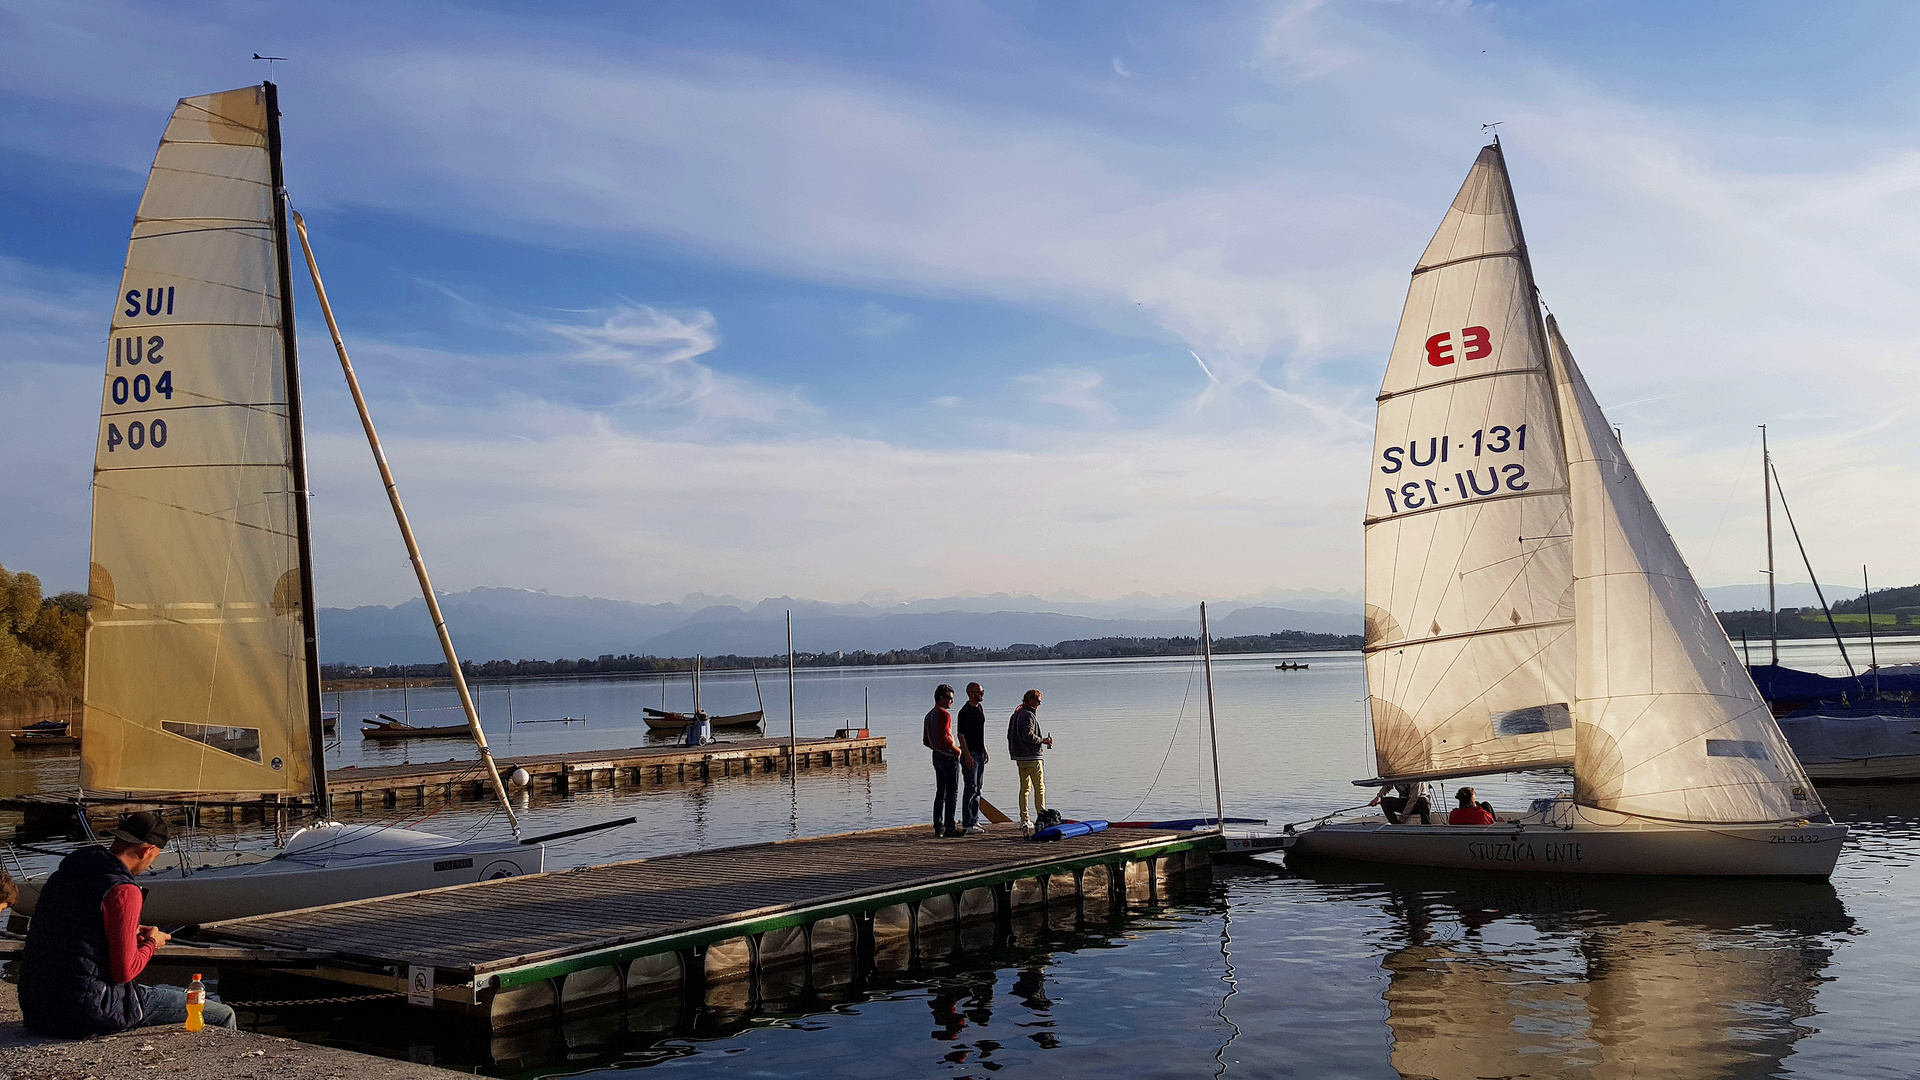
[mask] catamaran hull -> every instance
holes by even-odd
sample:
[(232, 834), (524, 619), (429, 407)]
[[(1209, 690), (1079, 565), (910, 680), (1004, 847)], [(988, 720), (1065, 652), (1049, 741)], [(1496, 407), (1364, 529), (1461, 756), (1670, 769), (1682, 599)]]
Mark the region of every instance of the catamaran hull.
[[(170, 851), (138, 882), (147, 892), (140, 921), (164, 927), (204, 923), (540, 872), (544, 870), (544, 846), (495, 841), (462, 843), (430, 834), (403, 830), (321, 825), (294, 835), (285, 851), (228, 855), (223, 863), (197, 865), (191, 874), (183, 874)], [(31, 915), (43, 880), (21, 882), (21, 911)]]
[(1419, 826), (1370, 821), (1325, 824), (1299, 833), (1288, 850), (1288, 859), (1321, 857), (1404, 865), (1540, 873), (1619, 875), (1829, 877), (1848, 831), (1842, 825), (1682, 825), (1619, 817), (1616, 823), (1577, 821), (1569, 825)]

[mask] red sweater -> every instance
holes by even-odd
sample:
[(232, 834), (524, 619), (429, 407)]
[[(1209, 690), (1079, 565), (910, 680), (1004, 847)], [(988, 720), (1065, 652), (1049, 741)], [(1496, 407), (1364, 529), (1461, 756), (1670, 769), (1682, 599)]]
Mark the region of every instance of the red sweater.
[(1489, 825), (1497, 823), (1495, 817), (1485, 809), (1477, 806), (1462, 807), (1452, 810), (1449, 815), (1449, 825)]
[(110, 968), (106, 975), (108, 983), (117, 984), (129, 982), (142, 972), (155, 952), (153, 943), (140, 941), (138, 930), (143, 898), (139, 887), (130, 883), (123, 883), (109, 890), (102, 904), (102, 915), (110, 952)]
[(938, 754), (951, 757), (960, 757), (962, 752), (953, 737), (950, 713), (945, 709), (936, 706), (925, 715), (923, 727), (923, 744)]

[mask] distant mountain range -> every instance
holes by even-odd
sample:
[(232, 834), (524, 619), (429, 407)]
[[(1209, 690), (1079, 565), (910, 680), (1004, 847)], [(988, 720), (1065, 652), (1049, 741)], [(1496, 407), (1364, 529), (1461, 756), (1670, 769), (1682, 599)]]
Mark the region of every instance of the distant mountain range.
[[(941, 642), (992, 648), (1114, 636), (1161, 637), (1197, 634), (1197, 596), (1136, 594), (1108, 601), (1004, 594), (905, 600), (878, 593), (856, 603), (831, 603), (780, 597), (751, 602), (728, 596), (692, 595), (677, 603), (651, 604), (503, 588), (483, 588), (440, 596), (462, 657), (473, 660), (568, 659), (627, 654), (682, 657), (700, 654), (774, 655), (785, 651), (784, 613), (793, 611), (796, 648), (806, 652), (906, 649)], [(321, 652), (326, 663), (377, 665), (439, 662), (441, 655), (422, 601), (416, 599), (392, 607), (322, 608), (319, 613)], [(1219, 637), (1289, 631), (1360, 634), (1362, 604), (1358, 592), (1276, 591), (1210, 604), (1212, 630)], [(1731, 585), (1702, 590), (1716, 612), (1764, 608), (1765, 585)], [(1777, 589), (1781, 608), (1816, 605), (1812, 585), (1793, 582)], [(1824, 585), (1829, 604), (1861, 595), (1857, 588)]]
[[(1112, 636), (1160, 637), (1197, 634), (1199, 597), (1134, 595), (1110, 602), (1001, 595), (838, 604), (779, 597), (750, 603), (731, 597), (693, 595), (678, 603), (648, 604), (589, 597), (564, 597), (516, 589), (484, 588), (439, 596), (462, 658), (475, 660), (593, 658), (603, 655), (771, 655), (785, 652), (785, 613), (792, 610), (796, 648), (805, 652), (884, 651), (943, 642), (997, 648), (1020, 643), (1051, 645), (1061, 641)], [(423, 603), (417, 599), (391, 607), (323, 608), (317, 613), (323, 662), (374, 665), (438, 662), (442, 657)], [(1220, 637), (1295, 631), (1349, 634), (1362, 632), (1358, 595), (1304, 591), (1267, 594), (1209, 605), (1212, 631)]]

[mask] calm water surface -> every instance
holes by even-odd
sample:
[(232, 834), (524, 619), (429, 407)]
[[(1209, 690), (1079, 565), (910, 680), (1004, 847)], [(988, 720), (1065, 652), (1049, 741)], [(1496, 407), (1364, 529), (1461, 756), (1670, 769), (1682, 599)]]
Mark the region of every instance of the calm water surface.
[[(903, 971), (872, 972), (833, 990), (770, 986), (761, 1002), (716, 998), (687, 1015), (675, 1003), (488, 1043), (392, 1010), (260, 1016), (266, 1029), (501, 1074), (569, 1074), (634, 1067), (781, 1076), (1309, 1076), (1320, 1077), (1913, 1076), (1920, 1032), (1908, 1015), (1920, 992), (1913, 942), (1920, 941), (1920, 785), (1824, 790), (1829, 806), (1855, 833), (1831, 883), (1581, 879), (1355, 869), (1304, 876), (1270, 864), (1220, 870), (1212, 882), (1158, 907), (1078, 921), (1060, 913), (1019, 923), (1013, 942), (970, 936), (952, 958)], [(640, 824), (551, 848), (550, 867), (925, 820), (932, 785), (918, 726), (937, 682), (986, 684), (991, 731), (1029, 686), (1044, 691), (1043, 725), (1057, 740), (1047, 766), (1050, 802), (1075, 817), (1146, 818), (1210, 812), (1212, 799), (1201, 673), (1189, 660), (803, 671), (795, 688), (802, 736), (857, 722), (870, 693), (873, 729), (891, 740), (887, 764), (802, 775), (531, 800), (527, 828), (542, 832), (635, 813)], [(1311, 654), (1309, 672), (1274, 671), (1275, 657), (1230, 657), (1215, 663), (1222, 781), (1229, 814), (1294, 822), (1364, 801), (1349, 780), (1371, 774), (1358, 655)], [(586, 725), (508, 725), (506, 691), (486, 686), (481, 709), (500, 754), (641, 745), (640, 707), (662, 702), (660, 679), (518, 683), (511, 694), (514, 718), (585, 717)], [(347, 740), (330, 754), (336, 766), (455, 757), (449, 746), (362, 747), (350, 721), (403, 707), (398, 691), (344, 694)], [(449, 834), (506, 832), (498, 816), (472, 802), (394, 815)], [(74, 784), (72, 759), (8, 758), (0, 784), (12, 791)], [(1570, 785), (1563, 774), (1491, 778), (1477, 786), (1501, 809)], [(705, 706), (719, 713), (754, 708), (752, 681), (729, 673), (704, 681)], [(1014, 772), (995, 742), (986, 795), (1007, 810), (1014, 804)], [(1831, 645), (1785, 645), (1782, 662), (1813, 670), (1840, 671)], [(450, 691), (409, 693), (415, 723), (452, 722)], [(769, 713), (784, 734), (785, 674), (761, 677)], [(258, 843), (253, 829), (203, 833), (201, 843)], [(1882, 662), (1920, 662), (1920, 644), (1883, 646)], [(669, 706), (684, 706), (688, 688), (682, 680), (664, 686)]]

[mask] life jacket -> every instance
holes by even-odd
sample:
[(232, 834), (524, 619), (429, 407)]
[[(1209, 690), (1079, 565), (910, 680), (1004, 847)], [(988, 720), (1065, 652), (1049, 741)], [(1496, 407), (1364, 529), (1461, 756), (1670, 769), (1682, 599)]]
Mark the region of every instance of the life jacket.
[(26, 1027), (42, 1035), (73, 1038), (123, 1031), (138, 1024), (145, 1012), (136, 984), (107, 982), (111, 953), (104, 922), (103, 902), (110, 889), (134, 881), (123, 863), (104, 846), (87, 846), (68, 855), (44, 886), (37, 901), (22, 955), (18, 998)]

